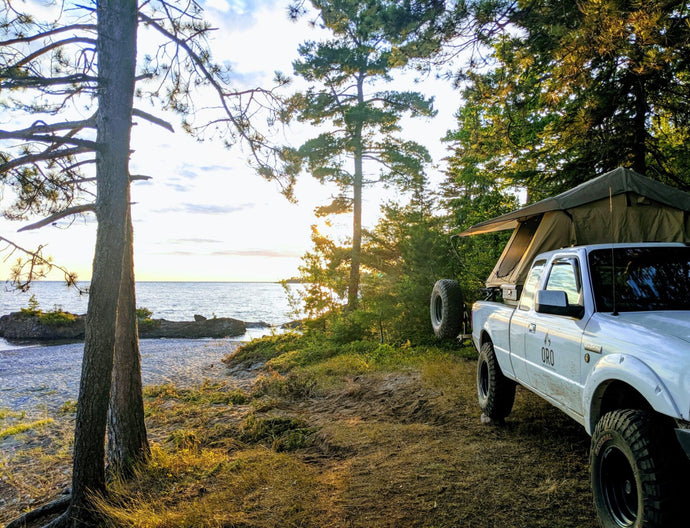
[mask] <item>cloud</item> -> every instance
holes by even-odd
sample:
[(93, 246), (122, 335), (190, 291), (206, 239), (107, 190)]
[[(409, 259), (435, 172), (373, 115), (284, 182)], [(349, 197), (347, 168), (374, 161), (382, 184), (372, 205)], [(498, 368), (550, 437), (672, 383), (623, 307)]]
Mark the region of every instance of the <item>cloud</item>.
[(254, 208), (255, 204), (246, 203), (237, 206), (229, 205), (205, 204), (198, 204), (186, 203), (179, 206), (155, 210), (156, 213), (178, 213), (191, 214), (214, 215), (219, 215), (236, 213)]
[(213, 244), (222, 243), (222, 240), (213, 239), (195, 238), (183, 238), (179, 239), (170, 239), (165, 243), (178, 244), (185, 244), (189, 243), (194, 244)]
[(238, 250), (225, 250), (212, 252), (210, 256), (229, 256), (252, 257), (275, 258), (285, 258), (300, 257), (301, 253), (294, 251), (281, 251), (270, 249), (240, 249)]
[(208, 8), (213, 9), (223, 12), (227, 12), (230, 8), (228, 2), (224, 0), (206, 0), (204, 5)]
[(288, 250), (282, 251), (271, 249), (230, 249), (210, 252), (179, 250), (166, 251), (158, 253), (160, 255), (175, 256), (210, 257), (240, 257), (263, 258), (296, 258), (301, 257), (301, 253), (294, 250)]
[(171, 189), (176, 192), (185, 193), (189, 191), (189, 187), (179, 183), (170, 182), (165, 184), (165, 186)]
[(287, 13), (284, 0), (205, 0), (204, 7), (210, 11), (216, 11), (217, 15), (221, 16), (224, 22), (229, 28), (244, 30), (257, 24), (258, 20), (257, 13), (265, 8), (273, 9), (282, 8)]

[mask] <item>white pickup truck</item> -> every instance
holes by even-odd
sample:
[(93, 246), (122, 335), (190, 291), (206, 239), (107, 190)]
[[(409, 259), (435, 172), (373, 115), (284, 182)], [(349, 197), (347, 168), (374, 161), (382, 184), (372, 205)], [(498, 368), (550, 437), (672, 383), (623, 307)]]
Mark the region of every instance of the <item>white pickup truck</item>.
[(479, 353), (477, 372), (478, 401), (484, 415), (499, 423), (512, 411), (516, 382), (538, 394), (582, 424), (591, 436), (590, 468), (595, 504), (602, 527), (690, 527), (686, 507), (690, 477), (690, 258), (690, 247), (683, 244), (650, 243), (578, 246), (544, 253), (535, 258), (518, 299), (506, 302), (479, 301), (472, 306), (472, 340)]

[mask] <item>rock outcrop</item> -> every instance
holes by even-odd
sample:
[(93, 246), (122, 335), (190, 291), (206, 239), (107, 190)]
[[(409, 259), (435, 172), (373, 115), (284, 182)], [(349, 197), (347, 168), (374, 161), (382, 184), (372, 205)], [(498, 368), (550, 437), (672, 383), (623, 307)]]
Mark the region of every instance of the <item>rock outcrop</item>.
[(56, 325), (42, 322), (39, 314), (30, 314), (22, 312), (14, 312), (0, 317), (0, 337), (10, 340), (26, 340), (30, 341), (55, 340), (79, 340), (84, 338), (85, 328), (85, 316), (81, 315), (75, 315), (74, 320), (68, 323)]
[[(29, 314), (22, 312), (15, 312), (0, 317), (0, 337), (10, 340), (25, 341), (80, 340), (84, 338), (85, 330), (85, 316), (81, 315), (74, 316), (74, 320), (69, 322), (63, 322), (58, 325), (44, 323), (38, 314)], [(163, 319), (142, 320), (139, 324), (139, 334), (141, 338), (219, 338), (239, 336), (245, 333), (247, 326), (243, 321), (222, 317), (218, 318), (189, 321), (170, 321)]]
[(246, 330), (246, 324), (242, 321), (236, 319), (220, 317), (209, 319), (190, 321), (170, 321), (163, 319), (154, 319), (144, 322), (147, 324), (140, 324), (139, 335), (146, 338), (218, 338), (239, 336), (244, 334)]

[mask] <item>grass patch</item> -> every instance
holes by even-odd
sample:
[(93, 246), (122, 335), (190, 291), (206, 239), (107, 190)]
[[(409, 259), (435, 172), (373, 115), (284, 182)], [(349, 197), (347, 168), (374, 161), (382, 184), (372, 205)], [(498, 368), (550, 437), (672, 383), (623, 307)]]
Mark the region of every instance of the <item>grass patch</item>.
[(145, 387), (143, 392), (145, 398), (151, 399), (174, 400), (187, 403), (194, 404), (237, 405), (248, 403), (250, 396), (243, 391), (229, 386), (228, 384), (205, 381), (201, 386), (193, 388), (181, 388), (171, 384), (164, 384)]
[(168, 527), (291, 526), (316, 526), (312, 520), (327, 517), (329, 505), (318, 473), (312, 468), (285, 454), (272, 452), (262, 448), (252, 448), (232, 456), (213, 450), (203, 450), (197, 453), (187, 451), (170, 453), (157, 447), (153, 449), (151, 464), (139, 470), (134, 483), (117, 482), (111, 489), (109, 501), (98, 499), (98, 508), (106, 517), (106, 526)]
[(245, 419), (241, 427), (243, 440), (252, 443), (265, 443), (277, 452), (288, 451), (293, 451), (312, 445), (317, 429), (300, 420), (283, 416), (258, 417), (250, 413)]
[(53, 423), (55, 421), (49, 418), (47, 419), (36, 420), (28, 423), (21, 423), (4, 428), (0, 430), (0, 439), (24, 433), (33, 429), (41, 428)]

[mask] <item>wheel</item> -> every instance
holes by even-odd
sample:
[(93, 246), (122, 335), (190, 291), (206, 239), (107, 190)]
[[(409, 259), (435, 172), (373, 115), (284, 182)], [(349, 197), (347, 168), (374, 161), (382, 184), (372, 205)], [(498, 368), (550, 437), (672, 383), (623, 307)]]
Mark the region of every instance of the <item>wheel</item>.
[(590, 460), (590, 474), (595, 506), (602, 528), (666, 528), (677, 526), (675, 519), (678, 509), (676, 478), (674, 467), (674, 456), (677, 452), (669, 436), (668, 429), (658, 422), (650, 412), (629, 409), (612, 411), (604, 415), (597, 425), (591, 439)]
[(430, 308), (431, 321), (435, 336), (440, 339), (455, 338), (461, 333), (463, 312), (463, 298), (461, 288), (456, 281), (448, 279), (441, 279), (436, 282), (433, 288), (431, 296)]
[(494, 420), (500, 421), (510, 414), (514, 402), (516, 386), (514, 382), (503, 375), (495, 355), (495, 351), (491, 342), (487, 342), (482, 345), (479, 355), (477, 369), (477, 379), (478, 401), (483, 414)]

